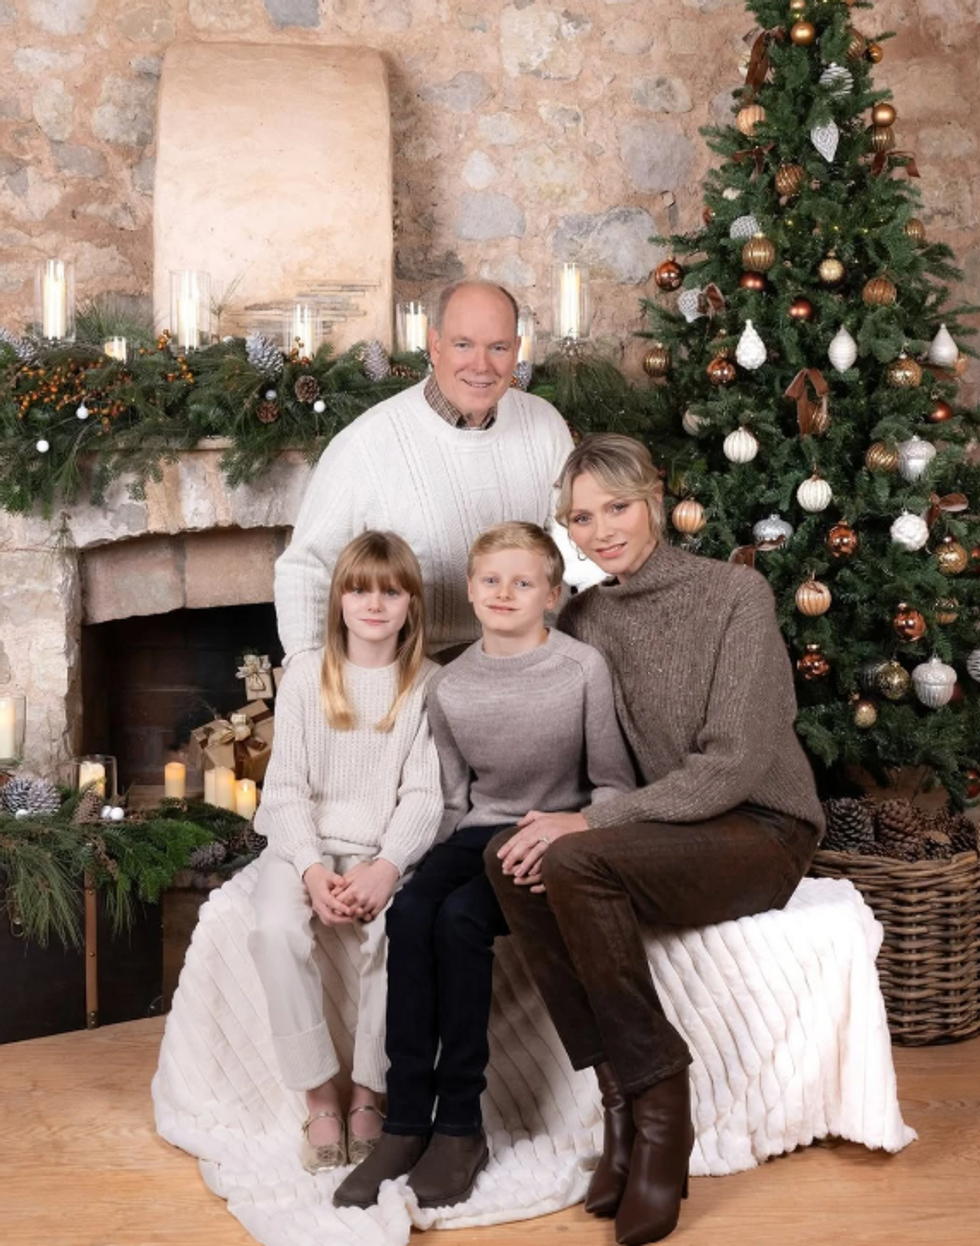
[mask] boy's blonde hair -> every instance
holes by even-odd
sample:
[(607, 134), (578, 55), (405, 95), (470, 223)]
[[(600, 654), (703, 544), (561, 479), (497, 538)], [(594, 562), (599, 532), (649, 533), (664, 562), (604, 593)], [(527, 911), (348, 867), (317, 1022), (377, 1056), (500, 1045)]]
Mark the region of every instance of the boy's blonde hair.
[(583, 474), (590, 474), (612, 495), (621, 500), (643, 500), (647, 506), (653, 533), (658, 539), (663, 526), (662, 482), (649, 450), (643, 443), (621, 434), (603, 433), (587, 437), (571, 452), (564, 465), (557, 483), (558, 495), (556, 518), (563, 526), (568, 527), (568, 517), (572, 509), (571, 492), (574, 481)]
[(406, 621), (399, 634), (396, 661), (399, 669), (396, 696), (387, 714), (374, 727), (381, 732), (390, 731), (404, 702), (417, 680), (424, 656), (425, 623), (422, 577), (417, 557), (405, 540), (393, 532), (369, 530), (354, 538), (339, 555), (332, 577), (326, 615), (323, 664), (321, 670), (321, 696), (328, 722), (337, 730), (351, 730), (357, 725), (348, 699), (344, 681), (344, 665), (347, 659), (347, 627), (343, 618), (342, 595), (357, 588), (384, 591), (393, 588), (408, 592), (410, 600)]
[(551, 536), (538, 525), (528, 522), (512, 521), (496, 525), (480, 534), (469, 548), (467, 563), (467, 578), (473, 577), (475, 560), (479, 557), (506, 549), (517, 549), (538, 554), (544, 558), (549, 585), (554, 588), (561, 584), (564, 570), (564, 562), (560, 551)]

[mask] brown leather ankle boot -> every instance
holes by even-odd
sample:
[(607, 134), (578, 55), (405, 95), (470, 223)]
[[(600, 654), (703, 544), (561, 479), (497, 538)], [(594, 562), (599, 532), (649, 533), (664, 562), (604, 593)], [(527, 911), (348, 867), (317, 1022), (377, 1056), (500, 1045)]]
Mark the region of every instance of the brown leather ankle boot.
[(609, 1062), (603, 1062), (594, 1068), (599, 1086), (604, 1112), (603, 1152), (591, 1179), (585, 1202), (586, 1211), (596, 1216), (609, 1217), (615, 1215), (624, 1191), (629, 1173), (630, 1161), (636, 1132), (629, 1100), (622, 1088), (614, 1069)]
[(654, 1085), (632, 1100), (633, 1117), (637, 1132), (630, 1163), (629, 1176), (616, 1216), (616, 1237), (621, 1246), (643, 1246), (667, 1237), (676, 1226), (682, 1198), (687, 1196), (689, 1158), (695, 1138), (690, 1109), (690, 1088), (688, 1070), (683, 1070)]

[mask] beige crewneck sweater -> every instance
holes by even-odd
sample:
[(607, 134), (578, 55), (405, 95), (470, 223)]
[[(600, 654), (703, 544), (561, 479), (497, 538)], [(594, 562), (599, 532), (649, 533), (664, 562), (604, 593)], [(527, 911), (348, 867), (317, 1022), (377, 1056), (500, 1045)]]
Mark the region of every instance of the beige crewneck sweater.
[(383, 856), (403, 873), (423, 856), (435, 839), (443, 809), (438, 758), (424, 709), (425, 683), (437, 667), (426, 660), (420, 679), (401, 709), (391, 733), (373, 730), (393, 703), (397, 685), (397, 665), (370, 669), (345, 663), (345, 686), (358, 723), (351, 731), (337, 731), (328, 723), (320, 697), (321, 650), (300, 653), (285, 672), (277, 697), (275, 740), (254, 827), (268, 838), (270, 849), (294, 865), (299, 875), (325, 855), (363, 854)]
[(596, 647), (606, 658), (612, 675), (617, 712), (644, 787), (590, 808), (585, 814), (590, 826), (603, 827), (638, 821), (691, 822), (715, 816), (745, 802), (802, 819), (823, 830), (824, 821), (811, 769), (794, 730), (796, 704), (791, 665), (776, 619), (772, 593), (765, 579), (753, 569), (695, 556), (661, 543), (633, 577), (593, 587), (567, 602), (558, 627)]

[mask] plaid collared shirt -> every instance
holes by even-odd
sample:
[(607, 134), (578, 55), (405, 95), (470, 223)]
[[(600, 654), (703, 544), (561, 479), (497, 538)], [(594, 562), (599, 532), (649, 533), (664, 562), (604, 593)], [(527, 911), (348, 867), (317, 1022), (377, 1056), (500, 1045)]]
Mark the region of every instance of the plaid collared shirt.
[(490, 408), (480, 425), (473, 425), (467, 422), (465, 415), (460, 411), (442, 394), (434, 375), (429, 375), (424, 391), (424, 396), (428, 404), (439, 416), (453, 427), (464, 430), (477, 431), (489, 429), (494, 423), (497, 415), (497, 404)]

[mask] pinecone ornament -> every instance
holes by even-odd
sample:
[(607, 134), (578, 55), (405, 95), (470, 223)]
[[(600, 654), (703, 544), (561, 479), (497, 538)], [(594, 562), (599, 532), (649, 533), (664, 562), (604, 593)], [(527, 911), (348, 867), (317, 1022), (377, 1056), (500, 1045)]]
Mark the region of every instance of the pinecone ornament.
[(523, 391), (527, 391), (531, 383), (533, 372), (533, 364), (529, 361), (519, 361), (516, 365), (514, 375), (517, 383), (517, 387)]
[(88, 825), (102, 822), (101, 811), (106, 802), (104, 796), (94, 787), (89, 787), (78, 800), (72, 819), (74, 825)]
[(832, 851), (864, 853), (874, 842), (875, 836), (874, 810), (872, 802), (866, 798), (843, 797), (825, 801), (823, 805), (827, 822), (827, 831), (820, 847)]
[(2, 798), (3, 808), (16, 816), (38, 816), (54, 813), (60, 808), (61, 800), (57, 787), (47, 779), (25, 774), (12, 779), (2, 788)]
[(37, 356), (37, 343), (29, 337), (21, 337), (0, 326), (0, 342), (9, 345), (13, 350), (18, 361), (22, 363), (29, 363)]
[(259, 855), (266, 846), (267, 842), (266, 838), (255, 831), (250, 823), (228, 837), (227, 848), (230, 855), (251, 857)]
[(365, 373), (370, 380), (377, 383), (387, 378), (392, 370), (389, 355), (380, 341), (373, 340), (366, 345), (363, 355), (362, 363)]
[(257, 331), (248, 334), (246, 341), (246, 353), (248, 360), (256, 370), (265, 376), (275, 377), (281, 374), (284, 366), (284, 359), (280, 347), (274, 342)]
[(876, 824), (876, 840), (890, 856), (900, 860), (911, 861), (921, 860), (924, 855), (923, 832), (925, 828), (925, 821), (920, 810), (905, 799), (891, 799), (878, 806)]
[(269, 400), (264, 400), (258, 404), (256, 411), (257, 420), (264, 424), (271, 424), (277, 421), (281, 415), (281, 410), (279, 406), (275, 401)]
[(301, 402), (312, 404), (320, 395), (319, 385), (315, 377), (309, 374), (303, 374), (297, 380), (294, 389), (296, 397)]
[(187, 861), (188, 868), (204, 872), (215, 869), (226, 859), (227, 851), (225, 844), (218, 839), (210, 843), (194, 849), (188, 856)]

